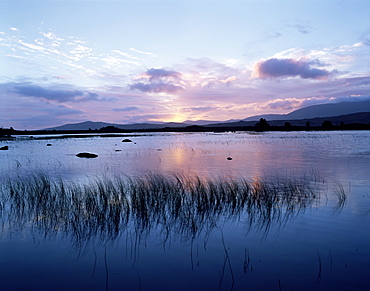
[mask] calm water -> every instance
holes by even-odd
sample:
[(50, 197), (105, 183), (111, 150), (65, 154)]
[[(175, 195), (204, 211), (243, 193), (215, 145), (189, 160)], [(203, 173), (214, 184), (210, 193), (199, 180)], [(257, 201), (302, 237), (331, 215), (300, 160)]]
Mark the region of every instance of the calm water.
[[(338, 132), (205, 133), (181, 133), (149, 134), (130, 137), (131, 143), (121, 142), (125, 137), (97, 137), (39, 140), (19, 137), (12, 141), (1, 141), (0, 146), (9, 145), (9, 151), (0, 151), (0, 173), (3, 180), (9, 177), (26, 177), (41, 170), (52, 178), (75, 183), (89, 184), (95, 178), (120, 176), (141, 177), (148, 173), (196, 175), (204, 179), (222, 177), (226, 179), (243, 177), (247, 180), (309, 177), (319, 185), (320, 199), (286, 219), (277, 218), (269, 222), (256, 220), (250, 223), (243, 214), (222, 216), (198, 231), (196, 236), (188, 236), (174, 227), (164, 232), (160, 222), (139, 235), (137, 229), (130, 224), (113, 239), (96, 236), (88, 240), (78, 239), (78, 235), (60, 231), (43, 231), (34, 226), (32, 221), (24, 221), (24, 227), (12, 227), (2, 222), (0, 245), (0, 290), (173, 290), (370, 290), (370, 132), (362, 131)], [(99, 155), (94, 159), (82, 159), (75, 156), (80, 152), (91, 152)], [(346, 202), (338, 207), (338, 189), (343, 189), (347, 196)], [(1, 211), (5, 222), (9, 208)]]

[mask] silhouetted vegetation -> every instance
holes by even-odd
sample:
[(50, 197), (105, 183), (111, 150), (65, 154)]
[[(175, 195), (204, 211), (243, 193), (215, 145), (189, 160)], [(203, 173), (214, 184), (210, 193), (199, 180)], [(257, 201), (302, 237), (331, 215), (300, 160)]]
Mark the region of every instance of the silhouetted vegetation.
[(269, 129), (270, 126), (266, 120), (267, 119), (261, 118), (258, 123), (255, 124), (257, 125), (255, 125), (258, 131), (259, 130), (265, 130)]
[[(124, 132), (125, 131), (117, 127), (113, 126), (105, 126), (107, 127), (103, 127), (98, 130), (99, 132), (110, 133)], [(89, 129), (90, 131), (92, 130), (90, 129)]]
[(290, 130), (291, 128), (291, 123), (290, 122), (286, 122), (285, 121), (284, 126), (287, 130)]
[(317, 177), (287, 178), (278, 177), (271, 180), (258, 179), (250, 182), (244, 179), (213, 179), (203, 180), (197, 176), (174, 175), (168, 178), (157, 174), (148, 174), (144, 178), (118, 177), (111, 179), (106, 178), (93, 180), (87, 184), (66, 183), (61, 180), (53, 180), (45, 174), (41, 173), (33, 176), (2, 179), (0, 189), (0, 213), (3, 224), (10, 229), (14, 227), (20, 229), (30, 226), (33, 230), (37, 230), (49, 235), (63, 234), (69, 236), (77, 245), (94, 237), (104, 241), (116, 239), (125, 229), (134, 228), (136, 234), (140, 237), (144, 236), (153, 229), (166, 236), (171, 232), (179, 234), (184, 238), (195, 238), (203, 231), (210, 231), (225, 219), (241, 220), (250, 228), (256, 228), (264, 233), (268, 232), (272, 224), (282, 224), (299, 214), (320, 197), (316, 187)]
[(12, 127), (8, 128), (0, 128), (0, 138), (9, 137), (11, 137), (11, 135), (16, 133), (16, 130), (12, 129), (14, 128)]
[[(179, 127), (147, 128), (131, 130), (122, 129), (114, 126), (108, 126), (97, 129), (91, 130), (91, 128), (87, 130), (45, 130), (25, 131), (15, 130), (12, 128), (8, 129), (0, 128), (0, 137), (11, 137), (11, 135), (33, 135), (68, 134), (67, 138), (72, 136), (76, 138), (80, 137), (105, 136), (110, 133), (112, 134), (116, 133), (116, 136), (127, 134), (146, 132), (199, 132), (252, 131), (295, 131), (318, 130), (370, 130), (370, 112), (357, 113), (340, 116), (330, 117), (330, 121), (326, 118), (318, 118), (294, 120), (276, 120), (268, 121), (262, 117), (256, 124), (255, 121), (241, 121), (225, 123), (218, 123), (201, 126), (195, 125)], [(87, 136), (83, 136), (79, 134), (90, 134)], [(60, 136), (57, 138), (65, 138)]]
[(332, 122), (328, 120), (326, 120), (322, 123), (322, 127), (325, 129), (331, 129), (333, 126)]

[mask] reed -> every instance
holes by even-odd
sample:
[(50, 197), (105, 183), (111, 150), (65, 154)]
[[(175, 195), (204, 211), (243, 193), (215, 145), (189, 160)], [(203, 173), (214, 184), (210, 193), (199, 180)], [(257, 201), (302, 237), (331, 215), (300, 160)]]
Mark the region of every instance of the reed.
[(133, 229), (139, 238), (143, 238), (154, 230), (168, 238), (170, 233), (175, 233), (186, 239), (193, 239), (203, 232), (209, 233), (220, 223), (227, 220), (244, 221), (248, 227), (255, 227), (267, 233), (273, 223), (283, 223), (296, 216), (320, 197), (309, 179), (281, 178), (248, 181), (243, 178), (223, 178), (203, 179), (197, 176), (187, 176), (176, 174), (169, 176), (151, 173), (139, 178), (124, 176), (94, 179), (85, 184), (67, 183), (61, 180), (54, 180), (43, 172), (27, 177), (4, 178), (0, 190), (0, 210), (2, 221), (10, 227), (23, 228), (31, 226), (33, 230), (42, 231), (46, 235), (62, 234), (71, 237), (77, 245), (98, 237), (101, 241), (114, 240), (126, 230)]
[(338, 199), (338, 201), (335, 207), (337, 209), (341, 210), (344, 206), (346, 202), (347, 198), (347, 192), (344, 188), (342, 184), (338, 183), (334, 185), (334, 190), (333, 190)]

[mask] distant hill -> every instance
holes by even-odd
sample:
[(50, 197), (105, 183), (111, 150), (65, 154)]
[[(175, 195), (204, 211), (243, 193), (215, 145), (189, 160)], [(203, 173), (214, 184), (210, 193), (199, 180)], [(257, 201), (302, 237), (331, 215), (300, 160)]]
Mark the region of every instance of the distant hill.
[[(109, 126), (113, 126), (117, 128), (128, 130), (151, 130), (167, 128), (188, 128), (194, 130), (195, 127), (210, 128), (250, 127), (254, 127), (258, 121), (251, 121), (239, 120), (241, 121), (227, 122), (221, 122), (201, 125), (181, 123), (172, 123), (152, 124), (146, 123), (126, 125), (115, 124), (100, 122), (93, 122), (89, 121), (75, 124), (68, 124), (58, 127), (47, 129), (45, 130), (57, 130), (61, 131), (99, 129)], [(308, 121), (312, 127), (317, 126), (321, 126), (325, 120), (331, 121), (333, 125), (340, 125), (341, 123), (348, 124), (370, 124), (370, 112), (359, 112), (361, 113), (356, 113), (344, 115), (320, 117), (303, 119), (267, 120), (269, 125), (281, 127), (284, 126), (285, 122), (289, 122), (293, 126), (298, 126), (305, 127)]]
[(44, 129), (47, 130), (87, 130), (91, 129), (92, 130), (99, 129), (103, 127), (109, 126), (113, 126), (117, 127), (122, 125), (118, 124), (114, 124), (102, 122), (98, 122), (86, 121), (85, 122), (77, 123), (67, 124), (60, 126), (49, 128)]
[(47, 130), (70, 131), (71, 130), (98, 130), (104, 127), (113, 126), (120, 129), (129, 130), (161, 129), (166, 127), (173, 128), (184, 128), (190, 126), (219, 127), (242, 126), (254, 126), (260, 118), (266, 119), (270, 125), (280, 126), (284, 125), (284, 122), (290, 122), (292, 125), (303, 126), (308, 120), (312, 126), (320, 126), (325, 119), (332, 120), (333, 124), (342, 122), (347, 123), (359, 123), (370, 124), (369, 114), (360, 114), (358, 113), (370, 112), (370, 100), (366, 101), (350, 102), (344, 102), (329, 104), (315, 105), (296, 110), (288, 114), (275, 115), (277, 114), (257, 115), (241, 120), (215, 121), (200, 120), (196, 121), (186, 121), (183, 123), (174, 123), (176, 122), (163, 123), (159, 122), (153, 123), (121, 124), (112, 123), (88, 121), (72, 124), (66, 124), (61, 126), (44, 129)]
[[(324, 121), (326, 120), (331, 121), (333, 125), (340, 125), (341, 123), (348, 124), (370, 124), (370, 112), (358, 112), (360, 113), (356, 113), (336, 116), (326, 117), (320, 117), (308, 119), (302, 119), (288, 120), (287, 122), (291, 122), (291, 125), (300, 126), (305, 126), (308, 120), (309, 121), (311, 126), (321, 126)], [(276, 124), (282, 126), (285, 122), (285, 121), (274, 121), (273, 120), (272, 125)]]
[[(194, 121), (190, 120), (187, 120), (183, 122), (191, 125), (203, 126), (213, 124), (217, 124), (221, 122), (221, 121), (217, 121), (203, 120), (198, 120)], [(231, 120), (223, 121), (222, 122), (223, 123), (233, 122), (237, 122), (240, 120), (234, 119), (229, 119)]]
[[(363, 112), (344, 115), (320, 117), (303, 119), (293, 119), (271, 120), (267, 120), (268, 124), (272, 126), (284, 126), (285, 122), (289, 122), (293, 126), (305, 126), (308, 121), (311, 126), (321, 126), (325, 120), (331, 121), (333, 125), (338, 125), (343, 122), (345, 124), (351, 124), (355, 123), (366, 124), (370, 124), (370, 111), (368, 112)], [(227, 123), (223, 123), (211, 124), (206, 127), (243, 127), (254, 126), (258, 121), (250, 121), (240, 120), (242, 121)]]
[(62, 131), (77, 130), (97, 130), (104, 127), (113, 126), (117, 128), (127, 130), (150, 129), (155, 129), (167, 127), (175, 128), (182, 127), (186, 127), (192, 124), (170, 122), (168, 123), (147, 123), (125, 124), (120, 124), (100, 122), (86, 121), (85, 122), (70, 124), (66, 124), (61, 126), (50, 128), (44, 130), (58, 130)]
[(257, 121), (261, 118), (268, 120), (284, 120), (305, 119), (309, 119), (313, 118), (322, 117), (346, 115), (354, 113), (363, 112), (370, 112), (370, 99), (365, 101), (349, 102), (345, 102), (315, 105), (299, 109), (287, 114), (275, 114), (259, 115), (253, 116), (243, 119), (245, 121)]

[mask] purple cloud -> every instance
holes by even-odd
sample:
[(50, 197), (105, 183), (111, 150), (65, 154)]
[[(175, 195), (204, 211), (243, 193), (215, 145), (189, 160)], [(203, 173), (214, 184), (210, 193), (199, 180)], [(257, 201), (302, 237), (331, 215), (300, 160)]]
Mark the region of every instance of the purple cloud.
[(183, 108), (182, 111), (185, 112), (207, 112), (212, 110), (217, 109), (217, 107), (203, 106), (199, 106), (197, 107), (193, 107)]
[(16, 93), (24, 96), (37, 97), (45, 98), (45, 99), (59, 102), (63, 102), (70, 101), (76, 98), (77, 97), (83, 96), (83, 92), (76, 90), (64, 90), (46, 89), (40, 86), (34, 85), (22, 85), (18, 86), (15, 86), (14, 89)]
[(73, 115), (80, 114), (85, 114), (85, 112), (81, 110), (77, 109), (70, 108), (66, 106), (62, 105), (60, 105), (56, 108), (52, 108), (44, 109), (42, 110), (53, 116)]
[(308, 61), (303, 59), (299, 60), (289, 59), (280, 59), (272, 58), (265, 61), (260, 61), (256, 66), (257, 73), (258, 77), (264, 78), (293, 77), (299, 76), (304, 79), (321, 79), (328, 76), (332, 73), (324, 69), (311, 68), (312, 65), (319, 66), (324, 66), (318, 60)]
[(99, 94), (92, 92), (88, 92), (87, 95), (87, 99), (92, 100), (99, 100), (100, 98)]
[(151, 68), (146, 73), (146, 75), (150, 77), (149, 81), (151, 82), (156, 80), (160, 80), (162, 78), (166, 78), (170, 77), (175, 78), (180, 78), (181, 74), (181, 73), (175, 71), (171, 71), (163, 69), (159, 69)]
[(168, 93), (175, 93), (184, 89), (180, 86), (168, 83), (158, 82), (154, 83), (150, 83), (148, 84), (139, 82), (129, 86), (130, 90), (138, 90), (143, 92), (152, 93), (159, 93), (163, 92)]
[(269, 102), (264, 106), (262, 106), (263, 108), (268, 109), (272, 109), (277, 110), (275, 109), (290, 110), (299, 107), (299, 106), (301, 103), (301, 101), (297, 99), (296, 99), (288, 98), (290, 99), (281, 100), (283, 99), (273, 100)]
[[(180, 79), (181, 73), (175, 71), (171, 71), (163, 69), (156, 69), (152, 68), (148, 70), (143, 74), (149, 77), (149, 81), (139, 82), (129, 85), (129, 90), (138, 90), (142, 92), (151, 93), (159, 93), (163, 92), (168, 93), (175, 93), (183, 89), (183, 87), (179, 85), (174, 84), (175, 79)], [(140, 79), (143, 80), (143, 78)]]
[(43, 86), (28, 84), (18, 84), (13, 87), (10, 91), (14, 92), (20, 95), (32, 97), (41, 98), (51, 101), (55, 101), (59, 103), (68, 102), (75, 102), (98, 101), (105, 101), (108, 99), (100, 97), (97, 93), (93, 92), (89, 92), (85, 93), (79, 90), (57, 89), (52, 89), (41, 87)]
[(140, 110), (140, 108), (136, 106), (127, 106), (129, 107), (119, 108), (114, 108), (111, 110), (119, 112), (123, 111), (124, 112), (135, 111)]

